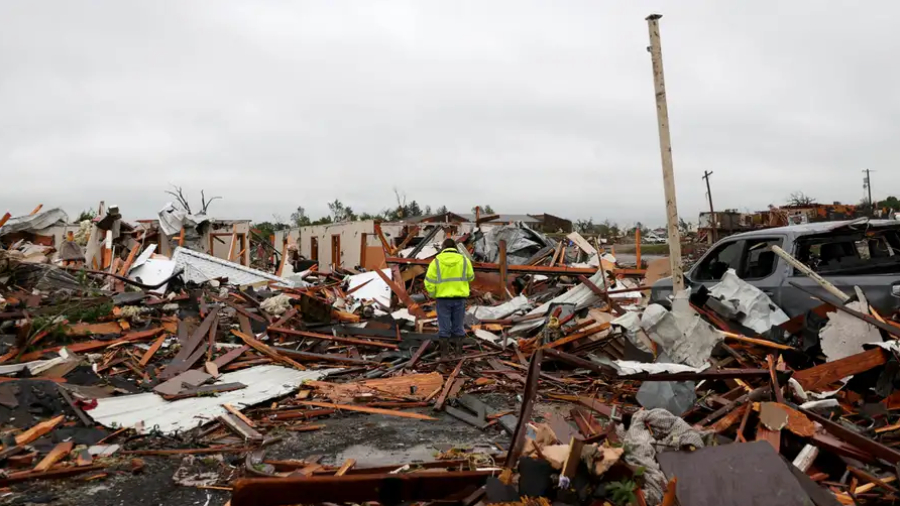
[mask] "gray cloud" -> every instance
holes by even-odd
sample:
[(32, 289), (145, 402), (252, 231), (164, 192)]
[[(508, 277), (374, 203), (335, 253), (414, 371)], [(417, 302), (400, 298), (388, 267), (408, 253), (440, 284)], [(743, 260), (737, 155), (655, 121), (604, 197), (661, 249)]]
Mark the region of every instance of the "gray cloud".
[(465, 211), (479, 202), (507, 212), (548, 212), (565, 216), (660, 224), (664, 221), (662, 181), (645, 15), (660, 11), (680, 213), (693, 222), (705, 205), (702, 171), (713, 170), (714, 199), (718, 208), (762, 209), (801, 189), (822, 201), (854, 202), (862, 198), (861, 168), (872, 168), (876, 198), (900, 192), (900, 173), (892, 168), (900, 98), (894, 90), (900, 71), (893, 63), (893, 18), (900, 4), (835, 2), (560, 2), (538, 1), (452, 2), (231, 2), (56, 1), (0, 3), (4, 28), (0, 33), (0, 204), (20, 215), (41, 202), (75, 213), (102, 200), (119, 204), (130, 218), (151, 217), (168, 199), (164, 192), (170, 183), (181, 185), (199, 200), (199, 189), (226, 198), (211, 208), (216, 217), (265, 220), (303, 205), (313, 216), (326, 213), (326, 202), (338, 197), (358, 211), (378, 211), (392, 204), (394, 186), (421, 203)]

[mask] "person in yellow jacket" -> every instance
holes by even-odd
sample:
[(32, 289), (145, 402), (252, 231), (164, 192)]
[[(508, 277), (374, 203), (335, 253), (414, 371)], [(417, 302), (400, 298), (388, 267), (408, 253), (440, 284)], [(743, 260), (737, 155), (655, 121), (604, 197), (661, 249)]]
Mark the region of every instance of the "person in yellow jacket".
[(436, 300), (437, 313), (441, 351), (442, 356), (448, 355), (451, 338), (454, 342), (457, 352), (461, 352), (465, 335), (464, 320), (466, 307), (465, 303), (470, 294), (469, 283), (474, 280), (474, 270), (472, 264), (464, 255), (459, 252), (453, 239), (448, 238), (443, 241), (440, 252), (429, 265), (424, 282), (427, 293)]

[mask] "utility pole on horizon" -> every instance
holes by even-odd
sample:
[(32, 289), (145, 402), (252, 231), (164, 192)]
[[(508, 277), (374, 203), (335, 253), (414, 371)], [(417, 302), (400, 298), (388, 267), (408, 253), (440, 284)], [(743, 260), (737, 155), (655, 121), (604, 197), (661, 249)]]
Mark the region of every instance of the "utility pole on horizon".
[(702, 177), (706, 183), (709, 207), (710, 211), (710, 232), (708, 238), (708, 242), (711, 246), (715, 241), (717, 222), (714, 210), (709, 178), (713, 173), (712, 171), (704, 171), (704, 175)]
[(868, 202), (870, 210), (870, 214), (874, 215), (874, 203), (872, 197), (872, 193), (870, 173), (870, 169), (865, 169), (861, 170), (865, 173), (864, 182), (864, 189), (868, 189)]

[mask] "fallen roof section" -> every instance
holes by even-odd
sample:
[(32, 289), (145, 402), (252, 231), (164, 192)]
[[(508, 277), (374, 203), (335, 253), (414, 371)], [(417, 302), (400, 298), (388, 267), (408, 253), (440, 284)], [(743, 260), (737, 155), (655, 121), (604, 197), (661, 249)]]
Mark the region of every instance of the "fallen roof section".
[(246, 388), (222, 393), (214, 397), (196, 397), (168, 402), (156, 393), (148, 393), (99, 399), (97, 407), (87, 412), (95, 421), (109, 428), (134, 428), (140, 433), (147, 433), (156, 430), (163, 434), (170, 435), (192, 429), (227, 413), (223, 405), (228, 404), (240, 408), (253, 405), (291, 392), (299, 387), (304, 381), (321, 379), (334, 370), (303, 371), (274, 365), (264, 365), (221, 375), (215, 384), (244, 383)]
[(171, 260), (176, 261), (176, 267), (184, 269), (183, 278), (187, 282), (203, 283), (216, 278), (228, 278), (229, 284), (238, 285), (248, 285), (271, 281), (287, 286), (293, 286), (292, 282), (284, 278), (209, 255), (185, 248), (177, 247)]

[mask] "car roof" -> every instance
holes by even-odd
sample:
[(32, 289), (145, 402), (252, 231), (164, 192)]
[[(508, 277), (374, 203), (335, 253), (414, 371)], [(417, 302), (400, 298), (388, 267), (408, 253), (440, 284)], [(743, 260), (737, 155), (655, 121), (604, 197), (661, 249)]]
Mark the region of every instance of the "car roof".
[(801, 236), (824, 233), (845, 227), (849, 229), (872, 227), (900, 226), (900, 221), (894, 220), (847, 220), (839, 221), (821, 222), (755, 230), (729, 236), (730, 239), (738, 239), (760, 237), (775, 234), (782, 234), (796, 237)]

